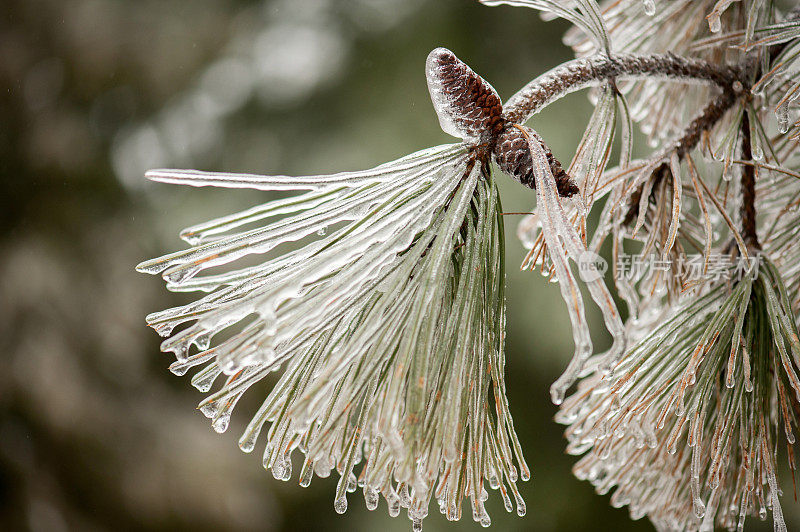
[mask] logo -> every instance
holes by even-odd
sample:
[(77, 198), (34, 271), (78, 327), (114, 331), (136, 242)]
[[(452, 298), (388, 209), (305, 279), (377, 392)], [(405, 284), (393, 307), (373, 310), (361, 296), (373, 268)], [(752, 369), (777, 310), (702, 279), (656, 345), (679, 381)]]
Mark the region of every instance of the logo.
[(591, 282), (603, 278), (608, 270), (608, 265), (606, 260), (596, 253), (586, 250), (579, 255), (577, 262), (579, 274), (580, 278), (585, 282)]

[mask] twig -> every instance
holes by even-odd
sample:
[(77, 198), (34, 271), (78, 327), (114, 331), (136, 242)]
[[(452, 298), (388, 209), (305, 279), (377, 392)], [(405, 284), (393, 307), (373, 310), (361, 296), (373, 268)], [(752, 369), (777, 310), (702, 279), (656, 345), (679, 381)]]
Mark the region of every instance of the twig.
[(532, 116), (554, 101), (572, 92), (613, 79), (650, 78), (668, 78), (715, 84), (723, 89), (733, 91), (734, 82), (745, 83), (743, 69), (727, 66), (720, 66), (701, 60), (685, 58), (669, 53), (639, 56), (630, 54), (617, 55), (609, 57), (602, 55), (578, 59), (565, 63), (534, 79), (509, 99), (504, 106), (504, 113), (507, 120), (514, 123), (524, 123)]
[[(741, 175), (741, 202), (740, 206), (741, 226), (741, 234), (747, 246), (752, 249), (760, 249), (757, 235), (756, 212), (755, 202), (756, 198), (756, 181), (755, 177), (756, 171), (756, 167), (752, 165), (743, 165)], [(741, 148), (743, 160), (752, 160), (750, 128), (750, 121), (748, 113), (745, 111), (742, 122), (742, 146)]]

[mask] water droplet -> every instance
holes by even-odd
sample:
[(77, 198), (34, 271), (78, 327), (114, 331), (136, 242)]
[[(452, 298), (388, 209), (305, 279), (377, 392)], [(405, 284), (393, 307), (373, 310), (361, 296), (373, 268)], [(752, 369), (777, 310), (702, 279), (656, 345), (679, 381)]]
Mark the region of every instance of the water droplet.
[(653, 0), (643, 0), (645, 14), (649, 16), (653, 16), (654, 15), (656, 10), (655, 1)]

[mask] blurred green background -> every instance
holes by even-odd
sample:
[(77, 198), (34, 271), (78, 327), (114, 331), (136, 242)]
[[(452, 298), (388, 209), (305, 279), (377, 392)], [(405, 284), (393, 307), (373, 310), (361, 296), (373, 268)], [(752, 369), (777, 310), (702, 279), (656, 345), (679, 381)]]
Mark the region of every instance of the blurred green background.
[[(492, 83), (504, 100), (534, 76), (570, 57), (560, 38), (567, 24), (542, 22), (533, 10), (483, 7), (473, 0), (4, 0), (0, 22), (0, 224), (0, 529), (43, 531), (80, 530), (410, 530), (406, 517), (389, 518), (383, 501), (376, 512), (367, 512), (357, 491), (345, 517), (333, 512), (334, 478), (315, 479), (309, 489), (275, 480), (261, 468), (259, 453), (244, 455), (235, 444), (246, 417), (240, 412), (225, 435), (216, 435), (195, 407), (202, 394), (167, 371), (169, 356), (159, 352), (157, 335), (143, 325), (146, 313), (182, 303), (182, 295), (167, 293), (159, 280), (134, 273), (134, 264), (182, 246), (176, 234), (182, 227), (266, 201), (270, 195), (249, 191), (195, 189), (145, 182), (142, 172), (151, 167), (182, 167), (247, 172), (300, 174), (366, 168), (425, 147), (454, 141), (440, 130), (426, 90), (424, 59), (433, 47), (446, 45)], [(529, 510), (525, 519), (506, 514), (496, 493), (487, 502), (495, 530), (647, 530), (648, 522), (634, 522), (574, 477), (548, 391), (572, 352), (571, 333), (558, 290), (534, 273), (516, 271), (524, 252), (514, 234), (519, 217), (506, 217), (509, 256), (508, 395), (533, 478), (521, 486)], [(591, 110), (584, 93), (561, 100), (532, 122), (562, 160), (569, 160)], [(530, 210), (535, 193), (505, 179), (502, 191), (506, 211)], [(460, 523), (447, 523), (432, 506), (425, 530), (478, 530), (467, 514)], [(800, 512), (789, 491), (783, 501), (789, 527), (800, 525)], [(605, 343), (598, 315), (593, 315), (599, 346)], [(771, 529), (771, 524), (749, 520), (748, 529)]]

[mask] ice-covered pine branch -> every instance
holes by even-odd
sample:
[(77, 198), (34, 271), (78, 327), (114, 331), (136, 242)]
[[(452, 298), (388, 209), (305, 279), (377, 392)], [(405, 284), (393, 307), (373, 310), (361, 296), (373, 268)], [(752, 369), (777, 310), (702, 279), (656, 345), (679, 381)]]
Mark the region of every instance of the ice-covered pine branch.
[[(777, 471), (784, 460), (795, 475), (795, 428), (800, 407), (800, 349), (797, 328), (800, 305), (799, 250), (800, 162), (797, 131), (790, 128), (800, 86), (797, 67), (800, 48), (799, 9), (783, 14), (774, 2), (680, 1), (604, 2), (599, 32), (613, 45), (611, 55), (585, 23), (570, 30), (565, 40), (584, 62), (604, 61), (615, 54), (671, 52), (737, 73), (730, 83), (699, 89), (683, 83), (615, 79), (601, 85), (594, 97), (595, 109), (569, 171), (591, 203), (607, 198), (590, 243), (593, 250), (611, 237), (617, 289), (630, 308), (625, 334), (631, 345), (610, 372), (601, 358), (590, 359), (578, 389), (563, 403), (557, 420), (567, 425), (568, 451), (582, 457), (574, 469), (577, 478), (589, 480), (601, 494), (613, 490), (612, 505), (629, 507), (632, 518), (648, 517), (659, 530), (712, 530), (716, 526), (742, 531), (747, 515), (772, 516), (775, 530), (786, 530)], [(521, 224), (521, 237), (531, 250), (524, 265), (550, 267), (542, 258), (545, 245), (539, 227), (531, 217)], [(641, 160), (630, 160), (629, 129), (638, 120), (655, 150)], [(548, 101), (544, 81), (554, 94), (566, 92), (559, 82), (534, 80), (529, 101)], [(617, 122), (623, 125), (622, 154), (619, 166), (606, 171)], [(503, 3), (550, 9), (547, 0), (511, 0)], [(625, 270), (625, 265), (647, 264), (646, 257), (655, 257), (651, 269)], [(588, 16), (590, 9), (573, 8)]]
[[(276, 190), (307, 190), (302, 194), (188, 228), (181, 235), (192, 247), (138, 265), (138, 271), (162, 275), (169, 290), (207, 292), (195, 302), (149, 315), (146, 321), (165, 337), (161, 350), (175, 353), (177, 360), (170, 368), (179, 375), (200, 366), (191, 382), (204, 392), (223, 382), (199, 407), (219, 432), (226, 431), (234, 406), (248, 389), (282, 367), (284, 373), (242, 435), (240, 446), (248, 452), (254, 448), (263, 426), (269, 422), (263, 465), (284, 481), (291, 476), (291, 455), (296, 449), (306, 455), (299, 482), (307, 486), (314, 474), (325, 477), (335, 469), (341, 474), (334, 505), (342, 513), (347, 507), (346, 494), (360, 487), (371, 510), (382, 494), (393, 516), (404, 506), (415, 526), (420, 526), (432, 497), (449, 519), (460, 519), (464, 496), (470, 498), (472, 517), (486, 526), (490, 520), (484, 508), (485, 485), (499, 489), (509, 511), (514, 498), (520, 516), (526, 511), (515, 482), (529, 478), (505, 397), (503, 344), (505, 317), (503, 225), (490, 161), (536, 192), (576, 333), (576, 356), (559, 385), (560, 395), (574, 380), (592, 349), (578, 284), (567, 263), (585, 249), (560, 204), (579, 190), (535, 130), (508, 121), (496, 91), (447, 49), (435, 49), (427, 58), (426, 73), (431, 96), (443, 130), (462, 139), (461, 143), (427, 149), (366, 171), (302, 177), (252, 175), (178, 170), (152, 170), (149, 179), (178, 184)], [(622, 324), (606, 285), (597, 280), (589, 286), (616, 338), (614, 354), (622, 353)], [(243, 256), (274, 254), (257, 266), (230, 268)], [(215, 342), (220, 331), (237, 331)], [(224, 273), (203, 273), (212, 268), (227, 268)], [(290, 241), (302, 244), (292, 250), (285, 249)]]
[[(339, 472), (334, 508), (345, 512), (348, 493), (360, 488), (371, 510), (383, 495), (392, 516), (405, 507), (415, 529), (421, 527), (432, 498), (449, 520), (459, 519), (466, 498), (474, 520), (488, 526), (486, 485), (499, 491), (507, 510), (526, 513), (516, 482), (530, 478), (512, 421), (504, 383), (505, 270), (501, 208), (491, 164), (537, 193), (534, 215), (523, 222), (520, 233), (529, 252), (522, 267), (538, 266), (557, 281), (568, 309), (575, 347), (570, 364), (550, 390), (557, 404), (577, 380), (579, 389), (564, 402), (558, 420), (568, 425), (569, 451), (584, 455), (575, 472), (603, 492), (616, 487), (613, 501), (665, 528), (741, 527), (745, 516), (772, 508), (776, 529), (783, 527), (777, 480), (777, 442), (784, 433), (791, 468), (800, 392), (797, 320), (800, 298), (798, 123), (791, 127), (800, 88), (797, 73), (800, 44), (799, 11), (783, 14), (770, 2), (620, 0), (482, 0), (484, 4), (531, 7), (575, 25), (565, 38), (578, 57), (534, 79), (503, 104), (494, 88), (446, 49), (431, 51), (426, 64), (427, 85), (442, 129), (461, 142), (427, 149), (365, 171), (298, 177), (164, 170), (147, 172), (152, 180), (181, 184), (305, 192), (189, 228), (181, 235), (191, 247), (139, 265), (138, 270), (163, 276), (170, 290), (206, 293), (193, 303), (151, 314), (146, 320), (165, 338), (161, 349), (175, 354), (174, 373), (200, 367), (191, 382), (205, 393), (222, 381), (199, 406), (218, 432), (227, 429), (233, 408), (246, 391), (276, 370), (283, 372), (242, 435), (239, 446), (249, 453), (268, 424), (263, 464), (279, 479), (290, 478), (294, 450), (305, 455), (299, 484)], [(523, 123), (555, 100), (589, 86), (595, 108), (571, 163), (565, 167), (538, 133)], [(574, 264), (612, 240), (615, 285), (631, 314), (625, 326), (602, 277), (582, 279), (614, 341), (608, 353), (595, 354)], [(657, 254), (661, 263), (677, 263), (697, 249), (706, 276), (715, 256), (757, 261), (736, 279), (724, 268), (714, 277), (691, 280), (682, 272), (619, 276), (617, 266), (632, 244), (639, 258)], [(644, 159), (633, 160), (634, 125), (638, 123), (655, 151)], [(603, 207), (597, 224), (590, 228), (586, 215), (595, 204)], [(620, 164), (608, 170), (619, 129)], [(256, 266), (236, 266), (248, 255), (264, 257)]]

